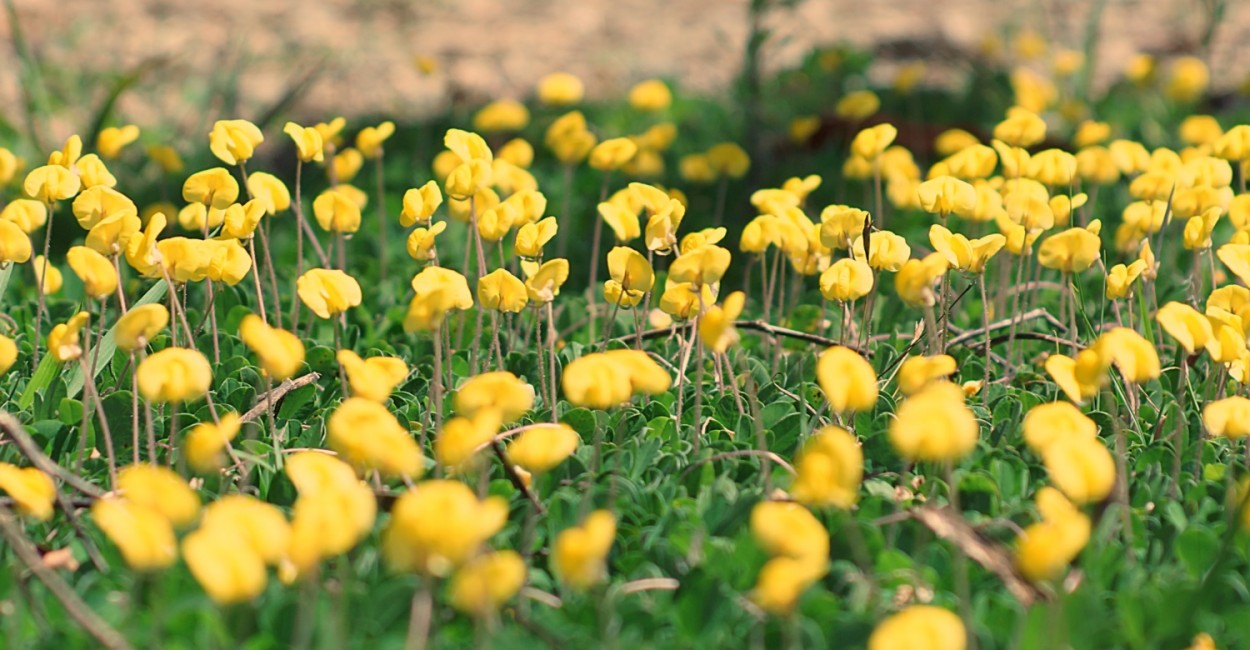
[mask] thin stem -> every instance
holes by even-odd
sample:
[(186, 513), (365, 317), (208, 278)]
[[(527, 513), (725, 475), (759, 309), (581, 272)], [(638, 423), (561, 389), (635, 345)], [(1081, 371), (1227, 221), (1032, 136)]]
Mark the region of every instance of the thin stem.
[(250, 256), (252, 257), (253, 270), (252, 274), (257, 295), (259, 309), (261, 318), (267, 325), (269, 324), (265, 302), (261, 284), (260, 275), (258, 271), (258, 263), (254, 240), (256, 238), (249, 238), (247, 243)]
[(381, 281), (385, 284), (388, 278), (387, 255), (387, 221), (385, 211), (384, 179), (383, 170), (383, 158), (384, 152), (380, 151), (375, 161), (376, 196), (378, 224), (377, 243)]
[(37, 368), (40, 361), (40, 348), (43, 343), (42, 334), (42, 322), (47, 310), (44, 289), (44, 283), (49, 265), (50, 246), (55, 204), (54, 202), (48, 202), (48, 216), (45, 228), (45, 237), (43, 249), (43, 266), (42, 271), (36, 274), (37, 288), (37, 308), (35, 328), (35, 336), (32, 347), (33, 351), (33, 365)]
[(982, 303), (981, 307), (982, 315), (982, 327), (987, 333), (984, 339), (984, 370), (983, 385), (981, 390), (983, 406), (987, 406), (990, 381), (991, 352), (991, 338), (988, 334), (989, 330), (989, 309), (985, 272), (978, 274), (978, 281)]
[[(296, 270), (292, 285), (291, 295), (296, 294), (295, 283), (303, 273), (304, 253), (303, 249), (305, 225), (302, 209), (302, 175), (303, 159), (297, 159), (293, 205), (297, 221), (296, 234)], [(291, 318), (293, 331), (298, 329), (301, 301), (295, 298), (292, 302), (292, 311)]]
[(405, 650), (424, 650), (428, 642), (432, 619), (433, 607), (432, 578), (422, 577), (411, 601), (409, 625), (405, 646)]
[(548, 335), (549, 363), (551, 418), (552, 423), (558, 423), (557, 381), (556, 332), (555, 320), (552, 302), (546, 303)]

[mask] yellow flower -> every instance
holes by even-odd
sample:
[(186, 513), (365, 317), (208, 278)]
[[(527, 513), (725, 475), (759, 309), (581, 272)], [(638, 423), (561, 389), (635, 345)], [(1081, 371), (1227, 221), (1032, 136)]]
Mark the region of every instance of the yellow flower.
[(1250, 435), (1250, 400), (1239, 395), (1207, 403), (1203, 409), (1203, 423), (1207, 430), (1213, 435), (1234, 439)]
[(237, 435), (240, 427), (240, 419), (236, 413), (228, 413), (221, 417), (220, 423), (202, 422), (194, 426), (187, 435), (184, 444), (184, 452), (188, 465), (195, 471), (202, 474), (214, 473), (224, 465), (226, 460), (225, 450)]
[(553, 553), (553, 569), (559, 580), (572, 589), (583, 591), (602, 581), (606, 576), (606, 559), (616, 535), (616, 518), (610, 511), (596, 510), (588, 515), (582, 524), (564, 530), (556, 537)]
[(500, 412), (493, 409), (481, 409), (472, 416), (459, 416), (449, 419), (438, 433), (434, 446), (435, 457), (439, 465), (454, 473), (471, 469), (477, 465), (479, 451), (488, 445), (499, 431), (502, 421)]
[(726, 249), (716, 245), (708, 244), (680, 256), (670, 265), (668, 277), (672, 282), (689, 283), (699, 286), (713, 285), (719, 282), (726, 272), (731, 260), (731, 253)]
[(231, 286), (235, 286), (250, 273), (252, 260), (247, 251), (239, 241), (234, 239), (204, 241), (200, 244), (208, 257), (208, 264), (204, 270), (207, 278), (214, 281), (226, 283)]
[(1146, 266), (1145, 262), (1136, 260), (1128, 265), (1118, 264), (1109, 269), (1106, 281), (1106, 295), (1108, 299), (1115, 300), (1126, 298), (1131, 291), (1134, 284), (1142, 274)]
[(921, 183), (918, 189), (918, 195), (921, 206), (926, 212), (943, 215), (955, 215), (969, 218), (974, 213), (977, 203), (977, 196), (975, 188), (966, 182), (949, 176), (941, 176)]
[(800, 504), (775, 501), (762, 501), (753, 508), (750, 517), (750, 530), (757, 544), (769, 555), (791, 558), (819, 568), (819, 575), (823, 575), (828, 563), (829, 547), (829, 536), (823, 524), (806, 508)]
[(229, 165), (235, 165), (248, 160), (254, 155), (255, 148), (264, 141), (264, 136), (256, 125), (246, 120), (237, 119), (233, 120), (220, 120), (215, 123), (209, 135), (210, 141), (210, 149), (217, 158)]
[(156, 403), (178, 403), (192, 401), (205, 395), (211, 386), (212, 372), (208, 360), (199, 351), (183, 348), (167, 348), (153, 354), (140, 363), (136, 371), (139, 391), (146, 400)]
[(739, 337), (734, 324), (742, 312), (745, 302), (745, 294), (740, 291), (732, 293), (724, 299), (723, 304), (710, 306), (701, 317), (698, 324), (700, 341), (714, 352), (723, 354), (732, 346), (738, 342)]
[(1062, 493), (1052, 487), (1043, 487), (1036, 496), (1037, 506), (1043, 520), (1026, 528), (1017, 540), (1014, 563), (1023, 576), (1032, 581), (1046, 581), (1058, 577), (1066, 566), (1072, 562), (1088, 542), (1091, 526), (1089, 518), (1072, 504)]
[(183, 185), (182, 193), (183, 199), (189, 203), (200, 203), (210, 208), (224, 209), (237, 200), (239, 193), (238, 183), (226, 168), (217, 167), (192, 174), (187, 178)]
[(446, 229), (446, 222), (433, 223), (429, 228), (419, 227), (413, 230), (408, 237), (406, 244), (407, 251), (414, 260), (421, 261), (434, 261), (437, 256), (436, 244), (438, 235)]
[(954, 461), (966, 456), (975, 448), (978, 439), (979, 425), (975, 417), (964, 402), (965, 396), (960, 387), (948, 382), (938, 382), (930, 385), (903, 401), (896, 410), (896, 418), (890, 423), (889, 434), (890, 442), (901, 455), (910, 461)]
[(1052, 483), (1075, 503), (1082, 504), (1102, 501), (1110, 492), (1115, 482), (1115, 461), (1102, 442), (1095, 437), (1078, 436), (1062, 436), (1045, 447), (1043, 459)]
[(1009, 109), (1006, 119), (994, 126), (993, 138), (1013, 147), (1027, 148), (1040, 142), (1046, 137), (1046, 123), (1034, 112), (1019, 107)]
[[(40, 521), (47, 521), (53, 513), (53, 506), (56, 496), (56, 488), (51, 478), (45, 473), (35, 467), (21, 468), (5, 463), (0, 463), (0, 490), (8, 495), (18, 513), (32, 517)], [(0, 367), (3, 367), (3, 360), (0, 360)]]
[(413, 571), (439, 577), (447, 576), (474, 556), (481, 544), (501, 530), (507, 519), (507, 504), (501, 497), (491, 497), (480, 501), (470, 488), (463, 483), (447, 480), (429, 480), (406, 492), (395, 502), (389, 523), (382, 533), (382, 552), (392, 569), (403, 572)]
[(400, 358), (379, 356), (363, 359), (351, 350), (338, 350), (336, 358), (345, 371), (353, 396), (379, 403), (385, 403), (396, 386), (400, 384), (408, 376), (409, 370), (405, 362)]
[(865, 256), (863, 236), (853, 240), (852, 250), (856, 259), (867, 261), (868, 265), (875, 270), (897, 272), (910, 257), (911, 249), (903, 237), (892, 232), (881, 230), (873, 233), (870, 238), (869, 250)]
[(1214, 640), (1209, 633), (1202, 632), (1198, 634), (1193, 638), (1192, 643), (1186, 650), (1218, 650)]
[(361, 288), (354, 278), (340, 270), (314, 268), (304, 273), (297, 281), (297, 292), (304, 305), (321, 318), (328, 319), (360, 304), (362, 299)]
[(526, 271), (529, 275), (525, 282), (530, 302), (537, 304), (546, 304), (552, 302), (569, 276), (569, 265), (567, 259), (559, 258), (545, 262), (531, 271)]
[(912, 605), (880, 622), (869, 637), (868, 650), (898, 650), (923, 648), (927, 650), (963, 650), (966, 646), (966, 633), (964, 625), (959, 616), (943, 608), (927, 605)]
[(166, 145), (149, 145), (146, 149), (147, 156), (158, 164), (161, 170), (168, 174), (175, 174), (180, 173), (184, 170), (185, 166), (183, 161), (177, 150), (170, 146)]
[(1022, 424), (1023, 436), (1026, 443), (1035, 453), (1044, 456), (1049, 448), (1058, 441), (1073, 437), (1093, 439), (1097, 437), (1097, 427), (1094, 421), (1084, 414), (1075, 406), (1067, 402), (1051, 402), (1033, 407), (1026, 414)]
[(356, 148), (365, 158), (372, 159), (377, 158), (383, 155), (383, 143), (394, 134), (395, 128), (394, 122), (385, 121), (375, 127), (369, 126), (362, 129), (357, 133), (355, 144)]
[(1169, 77), (1165, 89), (1165, 94), (1174, 101), (1185, 103), (1192, 102), (1200, 98), (1205, 92), (1209, 84), (1210, 74), (1206, 65), (1201, 59), (1191, 56), (1184, 56), (1176, 59), (1172, 64)]
[(102, 158), (107, 159), (114, 159), (118, 157), (124, 147), (138, 139), (141, 130), (135, 125), (127, 125), (122, 127), (107, 127), (99, 131), (96, 143), (96, 148)]
[(824, 395), (834, 412), (838, 414), (870, 410), (875, 406), (878, 398), (877, 377), (870, 363), (853, 350), (839, 346), (834, 346), (823, 352), (819, 357), (816, 368), (817, 380)]
[(1188, 305), (1178, 302), (1169, 302), (1157, 311), (1156, 319), (1162, 328), (1166, 332), (1184, 348), (1189, 355), (1193, 355), (1207, 345), (1214, 335), (1212, 325), (1204, 315)]
[(81, 181), (83, 189), (94, 187), (115, 187), (118, 181), (107, 168), (106, 164), (95, 154), (90, 154), (80, 158), (76, 165)]
[(619, 284), (623, 291), (640, 295), (651, 290), (654, 284), (654, 274), (650, 264), (645, 257), (632, 248), (624, 247), (614, 247), (607, 255), (609, 274), (612, 279)]
[(1183, 233), (1183, 245), (1188, 250), (1202, 250), (1209, 249), (1212, 245), (1211, 234), (1222, 212), (1220, 207), (1212, 207), (1204, 210), (1200, 215), (1187, 219)]
[(32, 266), (38, 281), (42, 283), (42, 290), (45, 295), (51, 295), (60, 291), (63, 283), (63, 276), (60, 270), (56, 267), (50, 264), (45, 264), (45, 260), (44, 256), (40, 255), (34, 258)]
[(629, 138), (613, 138), (602, 141), (590, 151), (588, 163), (592, 168), (606, 172), (618, 170), (631, 160), (638, 150), (637, 144)]
[(834, 263), (820, 275), (819, 283), (822, 296), (827, 300), (843, 302), (858, 300), (870, 292), (874, 283), (874, 275), (871, 267), (865, 262), (851, 258), (843, 258)]
[(263, 204), (255, 199), (245, 204), (233, 204), (224, 211), (222, 224), (221, 237), (240, 239), (246, 240), (251, 238), (265, 213), (265, 208)]
[(340, 189), (331, 188), (324, 191), (314, 200), (313, 209), (315, 218), (324, 231), (337, 233), (354, 233), (359, 229), (361, 221), (361, 208)]
[(290, 541), (280, 565), (280, 574), (287, 583), (312, 570), (321, 559), (347, 552), (372, 529), (376, 514), (376, 498), (371, 488), (358, 480), (352, 468), (335, 457), (316, 452), (308, 451), (294, 454), (286, 460), (286, 472), (300, 494), (294, 505), (290, 531)]
[(656, 79), (651, 79), (639, 83), (632, 87), (628, 96), (629, 103), (636, 110), (647, 112), (657, 112), (668, 108), (672, 101), (671, 91), (665, 83)]
[(542, 259), (544, 246), (555, 237), (558, 231), (558, 225), (554, 216), (532, 223), (527, 223), (519, 228), (515, 238), (514, 247), (517, 254), (523, 258)]
[(933, 288), (946, 272), (948, 263), (940, 253), (932, 253), (922, 259), (912, 259), (905, 262), (899, 269), (895, 279), (895, 288), (900, 298), (912, 306), (932, 306), (937, 302)]
[(506, 602), (516, 595), (525, 582), (526, 563), (516, 551), (498, 551), (481, 556), (470, 561), (455, 573), (450, 585), (452, 606), (461, 612), (484, 618), (494, 613)]
[(1157, 353), (1153, 345), (1134, 330), (1123, 327), (1116, 327), (1102, 334), (1091, 347), (1103, 361), (1104, 366), (1114, 363), (1120, 370), (1128, 382), (1143, 383), (1158, 377), (1160, 373), (1160, 365)]
[(737, 143), (726, 142), (713, 145), (706, 153), (709, 165), (718, 178), (741, 178), (749, 170), (750, 160), (746, 152)]
[(65, 322), (55, 326), (50, 333), (47, 340), (49, 354), (59, 362), (63, 363), (78, 359), (83, 351), (81, 347), (80, 334), (90, 318), (90, 313), (81, 310)]
[(791, 142), (798, 145), (806, 144), (819, 130), (823, 121), (819, 115), (805, 115), (793, 118), (789, 124), (788, 133)]
[(431, 266), (424, 269), (413, 278), (411, 285), (418, 297), (426, 294), (430, 294), (440, 289), (446, 292), (445, 298), (449, 301), (449, 309), (467, 310), (473, 306), (473, 299), (466, 280), (463, 275), (453, 270), (440, 267)]
[(782, 556), (769, 559), (761, 569), (755, 585), (750, 594), (750, 600), (766, 612), (780, 616), (787, 616), (792, 613), (797, 602), (802, 593), (827, 573), (827, 566), (820, 563)]
[(1079, 273), (1089, 268), (1098, 260), (1102, 242), (1097, 235), (1084, 228), (1075, 227), (1043, 240), (1038, 252), (1038, 261), (1043, 267), (1059, 270), (1065, 273)]
[(528, 296), (524, 282), (505, 269), (500, 268), (478, 279), (477, 297), (478, 302), (483, 308), (507, 313), (518, 313), (523, 310), (528, 301)]
[(581, 441), (580, 437), (572, 428), (565, 424), (540, 424), (527, 429), (507, 446), (507, 456), (509, 460), (529, 472), (536, 474), (546, 473), (567, 459), (577, 448)]
[(6, 267), (11, 263), (24, 263), (30, 259), (33, 252), (30, 237), (12, 221), (0, 221), (0, 267)]
[(832, 507), (847, 510), (858, 502), (858, 494), (863, 472), (863, 452), (855, 436), (840, 427), (830, 425), (822, 429), (807, 441), (795, 461), (796, 477), (791, 492), (795, 500), (811, 507)]
[(897, 135), (897, 128), (887, 123), (883, 123), (862, 130), (856, 135), (851, 144), (852, 154), (870, 161), (874, 160), (892, 144)]
[(1053, 187), (1065, 187), (1071, 184), (1077, 173), (1077, 163), (1074, 155), (1059, 149), (1047, 149), (1032, 155), (1029, 160), (1025, 175), (1046, 185)]
[(376, 401), (360, 397), (351, 397), (340, 404), (330, 416), (327, 422), (327, 444), (344, 460), (363, 473), (377, 470), (383, 477), (397, 477), (418, 478), (424, 471), (424, 459), (415, 439), (386, 408)]
[(32, 199), (17, 199), (6, 204), (0, 212), (0, 221), (6, 221), (11, 222), (28, 235), (43, 226), (47, 219), (47, 206), (42, 202)]
[(443, 196), (436, 182), (431, 180), (421, 187), (407, 190), (403, 198), (403, 206), (400, 217), (401, 225), (406, 228), (416, 224), (425, 226), (429, 224), (433, 214), (443, 202)]
[(453, 403), (456, 412), (467, 417), (475, 417), (479, 412), (491, 410), (498, 412), (502, 422), (507, 423), (515, 421), (532, 409), (535, 395), (533, 387), (521, 380), (511, 372), (497, 371), (478, 374), (468, 379), (457, 391)]
[(305, 349), (301, 340), (291, 332), (269, 326), (258, 315), (250, 314), (241, 319), (239, 332), (241, 339), (258, 358), (261, 366), (267, 376), (276, 381), (283, 381), (293, 376), (303, 364), (305, 356)]
[(959, 150), (946, 159), (949, 174), (957, 178), (966, 180), (983, 179), (991, 175), (998, 162), (998, 154), (993, 148), (975, 143)]
[(860, 122), (875, 114), (880, 107), (880, 101), (876, 94), (868, 90), (862, 90), (849, 93), (840, 98), (835, 107), (835, 113), (838, 117), (851, 122)]
[(364, 159), (360, 151), (354, 148), (347, 148), (335, 154), (327, 171), (337, 183), (350, 183), (359, 172), (363, 165)]
[(127, 216), (137, 216), (137, 209), (134, 203), (129, 198), (114, 189), (102, 186), (97, 186), (83, 191), (74, 201), (72, 206), (75, 217), (82, 228), (89, 231), (102, 222), (106, 220)]
[(134, 352), (147, 346), (155, 336), (169, 324), (169, 313), (165, 306), (159, 303), (155, 303), (135, 307), (119, 318), (114, 328), (114, 336), (117, 347), (126, 352)]
[(23, 190), (27, 196), (47, 204), (74, 197), (81, 187), (81, 179), (69, 169), (59, 165), (48, 165), (33, 169), (26, 176), (23, 183)]
[(1096, 350), (1083, 350), (1075, 359), (1061, 354), (1052, 354), (1046, 360), (1044, 368), (1068, 398), (1078, 405), (1087, 399), (1097, 395), (1105, 379), (1105, 365)]
[(910, 356), (900, 365), (897, 377), (897, 381), (900, 392), (908, 396), (916, 394), (934, 382), (945, 379), (956, 372), (957, 366), (955, 359), (947, 354), (929, 356)]
[(523, 129), (528, 125), (530, 118), (529, 112), (525, 105), (518, 101), (510, 99), (501, 99), (489, 103), (478, 110), (473, 117), (473, 126), (475, 130), (485, 133), (494, 133), (516, 131)]
[(147, 508), (158, 514), (175, 527), (181, 528), (192, 524), (199, 515), (200, 499), (183, 478), (169, 468), (144, 463), (131, 465), (124, 468), (118, 474), (118, 489), (125, 500), (138, 506)]
[(265, 565), (260, 556), (247, 546), (240, 544), (241, 537), (235, 530), (219, 527), (203, 527), (187, 536), (182, 543), (182, 552), (188, 567), (195, 579), (214, 602), (222, 606), (248, 602), (263, 593), (267, 581)]
[(667, 391), (671, 384), (671, 376), (645, 353), (633, 350), (613, 350), (606, 352), (589, 354), (575, 360), (564, 367), (562, 378), (562, 387), (566, 398), (575, 405), (596, 409), (607, 409), (628, 402), (635, 393), (653, 395)]
[(293, 122), (287, 122), (282, 130), (294, 141), (298, 158), (303, 162), (322, 162), (324, 158), (324, 144), (321, 134), (315, 127), (305, 127)]
[(18, 355), (18, 349), (16, 343), (10, 338), (0, 334), (0, 375), (8, 371), (16, 362)]
[(141, 222), (138, 216), (132, 212), (121, 212), (107, 216), (89, 230), (85, 241), (86, 247), (100, 254), (111, 258), (122, 253), (123, 246), (141, 229)]
[(1005, 246), (1007, 238), (1003, 235), (995, 233), (971, 241), (959, 233), (953, 233), (941, 225), (935, 224), (930, 227), (929, 235), (930, 241), (936, 251), (942, 254), (951, 267), (973, 273), (983, 273), (988, 262), (995, 254)]
[(289, 546), (291, 530), (285, 516), (278, 507), (249, 496), (234, 494), (228, 494), (207, 505), (202, 512), (201, 529), (220, 529), (231, 530), (240, 538), (241, 544), (257, 554), (265, 564), (277, 564)]
[(580, 102), (584, 95), (584, 86), (582, 81), (575, 75), (565, 72), (556, 72), (544, 76), (538, 83), (537, 92), (540, 103), (550, 106), (566, 106)]
[(96, 524), (113, 543), (118, 546), (127, 565), (137, 571), (148, 572), (166, 568), (174, 563), (177, 553), (177, 544), (171, 523), (155, 511), (127, 500), (114, 497), (106, 497), (95, 502), (91, 508), (92, 517)]
[(261, 206), (264, 214), (273, 215), (289, 209), (291, 204), (291, 198), (289, 190), (281, 180), (271, 174), (264, 172), (254, 172), (248, 176), (247, 185), (248, 190), (254, 198), (244, 206), (255, 203)]

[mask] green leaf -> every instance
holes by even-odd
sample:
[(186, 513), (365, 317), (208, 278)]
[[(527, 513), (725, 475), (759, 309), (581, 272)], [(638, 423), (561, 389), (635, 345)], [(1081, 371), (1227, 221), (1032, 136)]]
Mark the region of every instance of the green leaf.
[(67, 397), (60, 400), (59, 407), (59, 417), (61, 421), (68, 426), (77, 426), (81, 424), (83, 412), (83, 405), (81, 401)]
[(1175, 551), (1177, 556), (1192, 576), (1198, 577), (1211, 567), (1219, 551), (1220, 541), (1216, 534), (1208, 528), (1194, 526), (1188, 528), (1177, 537), (1175, 544)]
[(50, 355), (45, 355), (31, 378), (25, 390), (17, 402), (19, 410), (27, 410), (33, 405), (36, 394), (48, 387), (59, 374), (59, 363)]

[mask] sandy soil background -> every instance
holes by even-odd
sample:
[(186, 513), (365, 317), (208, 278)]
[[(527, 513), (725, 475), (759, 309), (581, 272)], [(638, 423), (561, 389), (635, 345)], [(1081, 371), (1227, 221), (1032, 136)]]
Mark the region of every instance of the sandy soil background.
[[(425, 115), (456, 97), (469, 99), (525, 95), (539, 77), (554, 70), (569, 70), (585, 79), (591, 96), (618, 94), (638, 80), (653, 76), (672, 77), (696, 93), (723, 90), (737, 72), (747, 31), (745, 0), (14, 0), (30, 45), (52, 72), (47, 82), (58, 89), (82, 92), (89, 99), (76, 106), (59, 107), (50, 128), (59, 137), (86, 119), (84, 107), (95, 106), (105, 90), (93, 81), (156, 57), (167, 62), (122, 100), (121, 115), (140, 124), (196, 122), (222, 105), (219, 91), (227, 74), (239, 74), (238, 114), (249, 118), (282, 94), (292, 80), (317, 67), (321, 72), (294, 112), (313, 120), (336, 114), (382, 113), (403, 117)], [(769, 69), (792, 64), (813, 46), (845, 42), (867, 47), (904, 38), (945, 43), (973, 51), (988, 34), (1004, 34), (1026, 24), (1068, 46), (1077, 47), (1093, 0), (805, 0), (773, 12), (768, 22), (775, 34), (764, 59)], [(1107, 0), (1099, 43), (1096, 78), (1107, 80), (1137, 51), (1166, 52), (1182, 49), (1201, 33), (1203, 0)], [(1215, 85), (1238, 86), (1250, 71), (1250, 0), (1228, 0), (1229, 7), (1210, 53)], [(7, 38), (0, 50), (0, 113), (16, 123), (19, 100), (17, 68), (6, 17), (0, 16), (0, 31)], [(438, 62), (438, 72), (424, 76), (413, 62), (419, 56)]]

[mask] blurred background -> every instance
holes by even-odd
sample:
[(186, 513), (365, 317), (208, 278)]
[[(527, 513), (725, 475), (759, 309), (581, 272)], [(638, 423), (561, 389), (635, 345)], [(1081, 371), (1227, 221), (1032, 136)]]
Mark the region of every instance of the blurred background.
[[(758, 67), (765, 74), (795, 66), (816, 48), (847, 45), (874, 55), (864, 83), (886, 84), (911, 60), (927, 64), (921, 85), (959, 84), (965, 61), (1021, 56), (1033, 34), (1055, 47), (1088, 53), (1089, 83), (1096, 89), (1121, 76), (1134, 54), (1195, 54), (1209, 63), (1213, 92), (1238, 90), (1250, 74), (1250, 2), (1219, 0), (319, 0), (9, 0), (0, 24), (7, 41), (0, 54), (0, 118), (16, 126), (25, 101), (41, 102), (48, 142), (58, 141), (83, 125), (117, 90), (117, 118), (190, 136), (208, 114), (254, 118), (277, 107), (296, 119), (314, 121), (336, 116), (386, 115), (400, 120), (438, 115), (455, 104), (468, 105), (503, 97), (526, 98), (542, 75), (563, 69), (584, 79), (589, 98), (619, 97), (638, 80), (660, 76), (688, 94), (725, 93), (740, 78), (751, 33), (759, 36)], [(42, 97), (22, 97), (19, 49), (41, 62)], [(19, 17), (20, 33), (13, 33), (13, 11)]]

